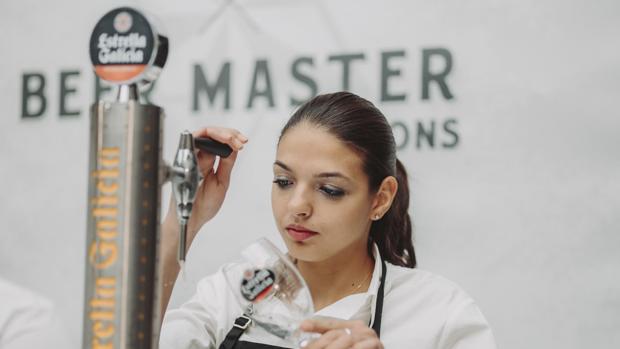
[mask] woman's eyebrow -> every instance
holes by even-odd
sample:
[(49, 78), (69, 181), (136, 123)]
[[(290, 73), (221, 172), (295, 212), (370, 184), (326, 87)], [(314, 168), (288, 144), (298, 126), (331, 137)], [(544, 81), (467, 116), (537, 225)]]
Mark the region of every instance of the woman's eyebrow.
[(316, 175), (313, 177), (322, 178), (330, 178), (334, 177), (339, 178), (346, 180), (350, 180), (348, 177), (343, 174), (339, 172), (325, 172)]
[(274, 163), (274, 165), (276, 165), (282, 168), (287, 171), (292, 172), (292, 170), (286, 165), (280, 161), (276, 160)]
[[(340, 178), (349, 181), (351, 181), (351, 179), (343, 174), (339, 172), (325, 172), (314, 175), (315, 178)], [(285, 170), (293, 173), (292, 169), (280, 161), (276, 160), (273, 165), (280, 167)]]

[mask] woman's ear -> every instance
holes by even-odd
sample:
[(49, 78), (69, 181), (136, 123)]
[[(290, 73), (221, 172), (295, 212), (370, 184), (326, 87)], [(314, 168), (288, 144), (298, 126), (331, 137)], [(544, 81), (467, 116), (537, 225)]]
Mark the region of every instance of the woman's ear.
[(370, 213), (371, 214), (370, 219), (375, 221), (381, 219), (390, 208), (395, 197), (398, 189), (398, 183), (397, 179), (393, 176), (387, 176), (382, 182), (379, 188), (376, 193)]

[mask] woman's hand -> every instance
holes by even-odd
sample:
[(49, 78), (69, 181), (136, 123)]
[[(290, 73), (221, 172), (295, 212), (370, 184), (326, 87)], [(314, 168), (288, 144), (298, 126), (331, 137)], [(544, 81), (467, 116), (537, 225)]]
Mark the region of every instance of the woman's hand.
[(215, 216), (221, 207), (223, 203), (230, 181), (230, 176), (238, 153), (249, 139), (235, 129), (210, 127), (199, 130), (193, 133), (193, 138), (202, 137), (208, 137), (215, 140), (229, 145), (233, 151), (227, 158), (220, 158), (217, 169), (214, 169), (216, 156), (196, 149), (197, 154), (198, 166), (203, 177), (203, 180), (198, 189), (188, 227), (192, 227), (197, 231), (203, 225)]
[[(214, 127), (207, 127), (193, 133), (193, 138), (202, 137), (207, 137), (228, 145), (232, 148), (233, 152), (226, 158), (220, 158), (217, 168), (214, 169), (216, 156), (197, 149), (196, 152), (199, 169), (203, 177), (203, 179), (198, 188), (188, 224), (188, 246), (202, 226), (216, 215), (222, 205), (229, 185), (231, 173), (238, 153), (249, 139), (235, 129)], [(173, 196), (164, 224), (170, 226), (178, 225), (176, 209)]]
[[(233, 151), (227, 158), (221, 158), (216, 169), (214, 167), (216, 156), (197, 150), (198, 165), (202, 175), (204, 177), (198, 189), (187, 228), (187, 247), (189, 247), (200, 228), (217, 214), (224, 200), (229, 184), (231, 172), (238, 153), (249, 139), (236, 130), (227, 128), (207, 127), (193, 133), (193, 137), (208, 137), (229, 145)], [(161, 238), (162, 236), (161, 251), (163, 268), (162, 278), (161, 310), (163, 314), (166, 310), (173, 286), (179, 271), (179, 265), (176, 259), (178, 247), (179, 229), (174, 197), (172, 195), (169, 210), (162, 225)]]
[(356, 320), (348, 320), (350, 321), (328, 318), (316, 318), (305, 320), (300, 326), (301, 330), (307, 332), (320, 333), (321, 337), (309, 343), (304, 349), (319, 349), (323, 348), (336, 349), (346, 349), (350, 348), (359, 349), (382, 349), (384, 348), (375, 331), (367, 326), (364, 322)]

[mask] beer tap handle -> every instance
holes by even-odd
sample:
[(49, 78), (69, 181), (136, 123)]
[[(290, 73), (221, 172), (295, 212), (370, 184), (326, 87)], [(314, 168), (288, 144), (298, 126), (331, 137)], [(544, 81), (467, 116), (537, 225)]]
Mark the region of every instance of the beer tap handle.
[(228, 145), (214, 140), (209, 138), (202, 137), (194, 138), (194, 143), (197, 148), (206, 152), (217, 155), (223, 158), (228, 157), (232, 152), (232, 148)]

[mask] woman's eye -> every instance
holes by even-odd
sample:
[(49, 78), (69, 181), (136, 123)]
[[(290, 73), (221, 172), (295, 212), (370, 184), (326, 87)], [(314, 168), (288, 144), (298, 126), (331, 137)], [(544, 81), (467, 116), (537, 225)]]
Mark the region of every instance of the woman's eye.
[(322, 186), (319, 190), (331, 198), (336, 198), (341, 197), (346, 193), (342, 190), (337, 188), (326, 186)]
[(273, 182), (281, 188), (285, 188), (291, 185), (292, 183), (293, 182), (289, 180), (284, 178), (277, 178), (273, 180)]

